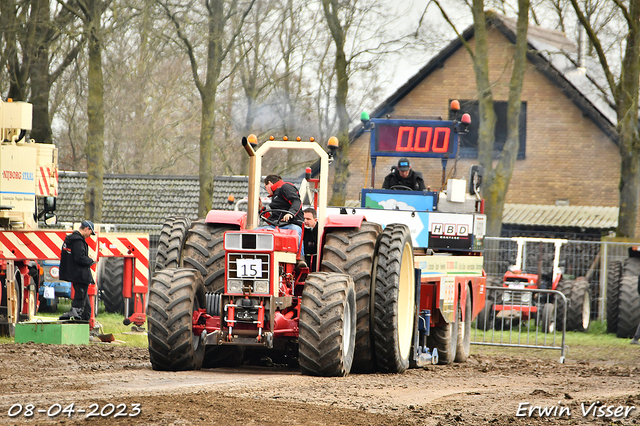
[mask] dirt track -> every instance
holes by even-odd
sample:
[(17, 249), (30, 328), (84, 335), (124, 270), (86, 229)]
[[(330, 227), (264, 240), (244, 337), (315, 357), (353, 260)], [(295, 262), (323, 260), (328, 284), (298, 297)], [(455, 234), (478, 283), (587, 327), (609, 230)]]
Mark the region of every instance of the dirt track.
[[(466, 363), (410, 370), (402, 375), (352, 375), (345, 378), (318, 378), (302, 376), (295, 370), (261, 367), (245, 367), (238, 369), (212, 369), (192, 372), (170, 373), (152, 371), (146, 350), (114, 346), (51, 346), (31, 344), (0, 344), (0, 424), (73, 424), (84, 422), (93, 403), (98, 415), (89, 419), (91, 423), (127, 425), (131, 424), (310, 425), (436, 425), (577, 424), (640, 424), (640, 348), (629, 347), (639, 354), (630, 365), (620, 366), (609, 360), (582, 362), (570, 359), (565, 365), (522, 355), (483, 355), (481, 348), (473, 347), (471, 359)], [(581, 403), (588, 407), (597, 401), (606, 406), (635, 406), (627, 417), (594, 419), (593, 415), (583, 416)], [(516, 417), (520, 404), (528, 402), (533, 406), (565, 408), (561, 417), (548, 416)], [(47, 415), (47, 409), (52, 414), (72, 403), (76, 411), (70, 418), (61, 414), (55, 417)], [(117, 405), (115, 413), (132, 414), (139, 403), (140, 413), (134, 417), (115, 417), (108, 404)], [(33, 417), (24, 417), (27, 404), (36, 405)]]

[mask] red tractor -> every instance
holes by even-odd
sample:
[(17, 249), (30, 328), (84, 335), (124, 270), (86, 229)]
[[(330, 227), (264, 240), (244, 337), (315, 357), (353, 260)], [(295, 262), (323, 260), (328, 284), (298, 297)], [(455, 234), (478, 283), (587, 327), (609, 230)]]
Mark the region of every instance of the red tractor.
[[(268, 357), (275, 362), (299, 365), (304, 375), (343, 376), (351, 372), (403, 372), (407, 367), (466, 360), (469, 354), (471, 320), (484, 305), (484, 275), (482, 271), (482, 238), (484, 234), (484, 215), (478, 212), (449, 214), (434, 212), (438, 194), (406, 191), (369, 190), (367, 199), (374, 195), (413, 198), (420, 201), (429, 200), (429, 211), (369, 209), (338, 209), (327, 215), (328, 166), (331, 157), (315, 141), (265, 141), (256, 149), (255, 135), (243, 140), (243, 145), (250, 157), (248, 211), (210, 211), (206, 218), (192, 222), (182, 217), (169, 218), (163, 226), (157, 255), (156, 272), (150, 284), (148, 311), (150, 361), (155, 370), (188, 370), (210, 367), (240, 365), (244, 360)], [(271, 149), (313, 150), (319, 157), (320, 173), (311, 190), (318, 216), (318, 248), (317, 273), (297, 264), (301, 258), (297, 232), (280, 228), (274, 217), (261, 217), (274, 225), (275, 229), (256, 229), (259, 222), (258, 203), (262, 158)], [(436, 133), (457, 146), (456, 122), (436, 122)], [(442, 226), (427, 230), (430, 220), (455, 228), (445, 240)], [(337, 139), (331, 138), (328, 145), (332, 152), (337, 146)], [(467, 271), (455, 277), (455, 271)]]
[[(515, 238), (518, 248), (516, 263), (504, 275), (503, 279), (496, 284), (511, 290), (506, 291), (488, 291), (487, 301), (484, 310), (478, 315), (477, 324), (480, 329), (507, 329), (516, 327), (521, 323), (535, 318), (537, 326), (540, 326), (545, 333), (552, 333), (557, 329), (562, 331), (565, 312), (565, 301), (556, 300), (554, 293), (525, 291), (538, 289), (559, 291), (565, 295), (567, 308), (566, 330), (571, 331), (586, 331), (590, 325), (591, 307), (591, 295), (588, 281), (583, 277), (579, 277), (574, 280), (563, 279), (563, 271), (560, 265), (560, 249), (568, 240), (557, 239)], [(527, 258), (526, 248), (528, 243), (554, 244), (554, 257), (552, 270), (547, 274), (542, 271), (542, 258), (537, 263), (537, 267), (531, 268), (526, 264)], [(538, 256), (542, 256), (541, 249)], [(531, 271), (535, 268), (536, 272)]]

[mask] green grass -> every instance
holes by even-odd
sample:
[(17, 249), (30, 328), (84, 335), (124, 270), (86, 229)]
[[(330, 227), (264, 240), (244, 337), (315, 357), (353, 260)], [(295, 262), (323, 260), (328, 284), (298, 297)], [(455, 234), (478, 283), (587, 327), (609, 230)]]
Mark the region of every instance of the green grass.
[[(96, 318), (97, 322), (102, 325), (102, 331), (105, 335), (111, 333), (117, 341), (123, 341), (117, 343), (124, 346), (147, 348), (148, 344), (147, 336), (140, 334), (123, 334), (126, 332), (131, 332), (132, 325), (126, 326), (122, 323), (124, 316), (122, 315), (105, 312), (103, 304), (101, 303), (98, 310), (98, 314)], [(57, 319), (61, 315), (69, 310), (71, 306), (71, 301), (67, 299), (60, 299), (56, 313), (38, 313), (38, 316)], [(0, 336), (0, 344), (10, 343), (14, 343), (14, 338), (8, 337)], [(147, 326), (145, 322), (142, 327), (146, 330)]]

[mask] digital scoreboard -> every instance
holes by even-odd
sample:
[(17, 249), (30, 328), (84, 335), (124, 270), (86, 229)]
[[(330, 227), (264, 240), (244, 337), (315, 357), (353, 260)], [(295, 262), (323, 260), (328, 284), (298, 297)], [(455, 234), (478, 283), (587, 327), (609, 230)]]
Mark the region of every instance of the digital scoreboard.
[(458, 134), (454, 123), (449, 121), (401, 120), (372, 119), (374, 126), (371, 141), (371, 156), (423, 157), (434, 158), (454, 158), (457, 153), (458, 145)]

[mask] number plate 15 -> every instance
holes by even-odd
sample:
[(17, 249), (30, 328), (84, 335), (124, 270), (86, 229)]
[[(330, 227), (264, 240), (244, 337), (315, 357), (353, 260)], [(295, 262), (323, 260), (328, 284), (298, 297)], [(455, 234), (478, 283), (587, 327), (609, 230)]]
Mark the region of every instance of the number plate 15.
[(262, 260), (258, 259), (237, 259), (237, 276), (245, 278), (262, 278), (263, 273), (262, 264)]

